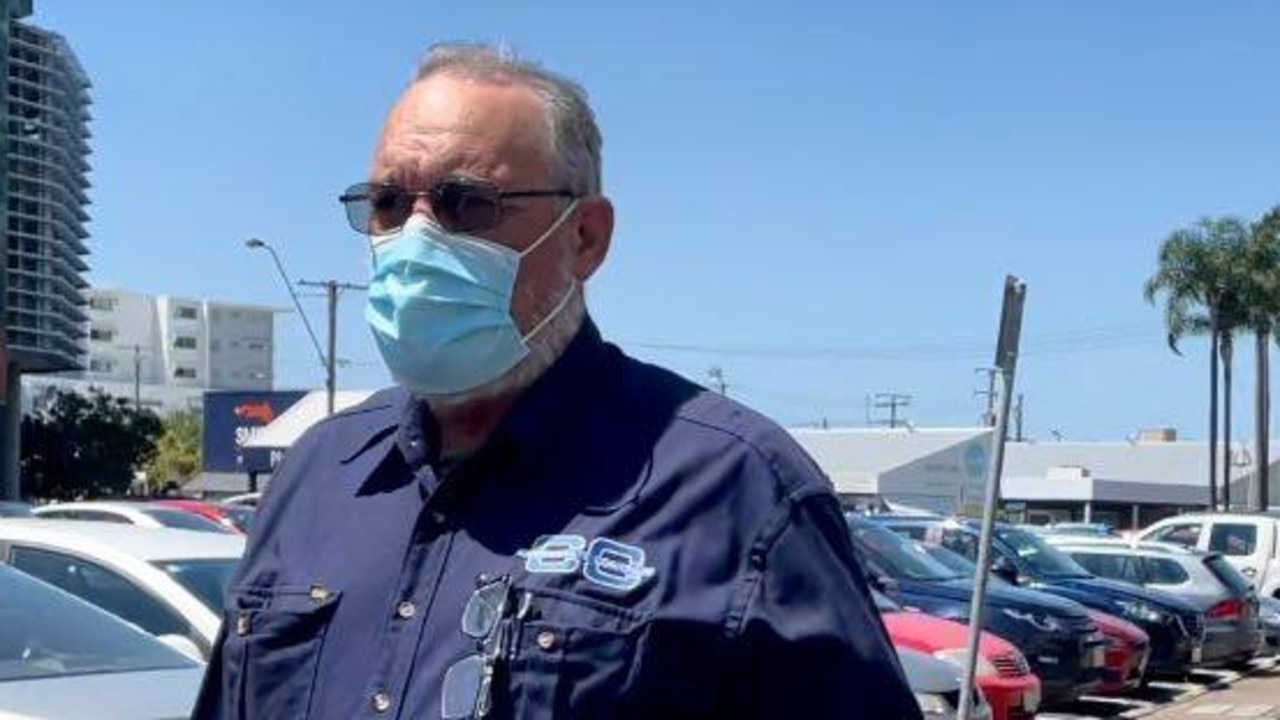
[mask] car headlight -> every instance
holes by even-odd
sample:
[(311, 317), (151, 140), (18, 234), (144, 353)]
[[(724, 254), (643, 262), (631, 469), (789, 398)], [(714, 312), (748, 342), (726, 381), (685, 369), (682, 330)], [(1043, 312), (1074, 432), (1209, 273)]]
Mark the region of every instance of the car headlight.
[(936, 694), (916, 692), (914, 694), (918, 704), (925, 718), (951, 719), (955, 718), (956, 710), (947, 700), (944, 696)]
[(1122, 610), (1124, 615), (1129, 618), (1144, 622), (1153, 623), (1158, 623), (1163, 621), (1165, 617), (1165, 613), (1144, 601), (1137, 600), (1135, 601), (1119, 601), (1117, 603)]
[(1038, 629), (1047, 632), (1058, 632), (1064, 629), (1063, 623), (1057, 618), (1046, 613), (1026, 612), (1011, 608), (1002, 608), (1001, 611), (1008, 617), (1031, 624)]
[[(963, 669), (969, 655), (966, 648), (950, 648), (934, 652), (934, 657), (954, 665), (959, 669)], [(975, 676), (984, 676), (997, 674), (996, 668), (984, 657), (979, 652), (975, 672)]]

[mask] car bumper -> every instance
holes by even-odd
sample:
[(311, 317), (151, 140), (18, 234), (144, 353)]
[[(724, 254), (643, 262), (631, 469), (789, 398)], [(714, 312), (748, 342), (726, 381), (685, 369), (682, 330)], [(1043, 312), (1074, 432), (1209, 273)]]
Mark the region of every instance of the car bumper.
[(1229, 664), (1249, 659), (1256, 654), (1263, 642), (1261, 632), (1253, 620), (1229, 624), (1210, 624), (1206, 627), (1201, 664), (1208, 666)]
[(1182, 676), (1189, 672), (1193, 666), (1201, 662), (1203, 650), (1201, 641), (1185, 632), (1178, 623), (1143, 623), (1139, 625), (1150, 637), (1150, 652), (1147, 669), (1149, 674), (1167, 676)]
[(1147, 644), (1123, 644), (1108, 645), (1103, 680), (1097, 692), (1103, 695), (1117, 695), (1140, 685), (1145, 675), (1150, 654), (1150, 650)]
[(1035, 674), (1040, 678), (1043, 705), (1050, 705), (1073, 701), (1082, 696), (1095, 693), (1102, 682), (1105, 659), (1105, 640), (1099, 635), (1062, 637), (1053, 642), (1039, 642), (1024, 652)]
[(1034, 674), (1015, 677), (1002, 677), (994, 675), (981, 676), (977, 681), (991, 709), (993, 720), (1022, 720), (1034, 717), (1041, 703), (1041, 684)]

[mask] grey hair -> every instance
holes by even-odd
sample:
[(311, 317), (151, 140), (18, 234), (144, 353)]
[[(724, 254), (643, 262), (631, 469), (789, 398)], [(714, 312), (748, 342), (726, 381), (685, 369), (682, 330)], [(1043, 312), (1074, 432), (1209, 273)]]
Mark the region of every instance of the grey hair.
[(533, 62), (520, 59), (508, 48), (482, 44), (446, 43), (433, 45), (420, 64), (415, 78), (419, 81), (438, 74), (448, 74), (471, 79), (519, 83), (531, 89), (544, 100), (551, 147), (560, 181), (578, 196), (599, 194), (602, 190), (601, 135), (584, 89), (576, 82), (545, 69)]

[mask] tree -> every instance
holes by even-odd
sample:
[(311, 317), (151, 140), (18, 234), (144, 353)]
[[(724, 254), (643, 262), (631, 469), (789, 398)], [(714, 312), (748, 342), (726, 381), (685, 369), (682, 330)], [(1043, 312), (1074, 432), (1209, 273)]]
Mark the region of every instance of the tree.
[(162, 431), (161, 421), (153, 411), (136, 409), (128, 400), (110, 396), (98, 389), (91, 389), (88, 396), (65, 390), (52, 390), (22, 422), (21, 478), (25, 495), (53, 499), (70, 499), (121, 494), (128, 490), (134, 479), (134, 472), (145, 464), (155, 452), (155, 444)]
[(1241, 261), (1249, 234), (1248, 224), (1236, 218), (1204, 218), (1191, 227), (1176, 230), (1161, 244), (1157, 272), (1145, 283), (1144, 296), (1153, 305), (1159, 296), (1164, 296), (1164, 320), (1170, 349), (1180, 355), (1178, 344), (1186, 335), (1208, 335), (1210, 339), (1209, 492), (1210, 508), (1217, 508), (1216, 457), (1217, 448), (1218, 362), (1220, 353), (1224, 366), (1224, 387), (1226, 398), (1224, 438), (1228, 451), (1224, 451), (1224, 487), (1228, 487), (1230, 478), (1230, 390), (1233, 335), (1244, 322), (1241, 297), (1238, 291), (1242, 269)]
[(1248, 311), (1247, 325), (1255, 332), (1256, 381), (1255, 386), (1255, 447), (1256, 463), (1254, 501), (1256, 509), (1264, 511), (1269, 507), (1269, 463), (1270, 407), (1269, 352), (1270, 342), (1275, 333), (1277, 319), (1280, 315), (1280, 206), (1276, 206), (1252, 226), (1246, 253), (1247, 257), (1245, 268), (1249, 278), (1242, 288), (1247, 295), (1245, 305)]
[(188, 479), (200, 470), (201, 462), (202, 422), (198, 412), (188, 410), (171, 415), (163, 421), (163, 431), (156, 445), (156, 453), (146, 465), (147, 483), (151, 492), (158, 492), (171, 483), (177, 483)]

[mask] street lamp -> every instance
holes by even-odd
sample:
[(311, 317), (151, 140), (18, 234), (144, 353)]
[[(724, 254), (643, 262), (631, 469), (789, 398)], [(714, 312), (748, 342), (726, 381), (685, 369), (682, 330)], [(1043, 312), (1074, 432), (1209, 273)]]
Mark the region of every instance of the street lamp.
[[(326, 373), (332, 373), (332, 367), (326, 358), (325, 354), (304, 310), (279, 257), (272, 245), (257, 238), (251, 238), (244, 241), (245, 246), (249, 249), (265, 249), (271, 256), (278, 272), (286, 288), (310, 338), (321, 366), (326, 369)], [(332, 396), (334, 384), (332, 378), (328, 378), (327, 386)], [(334, 399), (330, 396), (330, 408)]]

